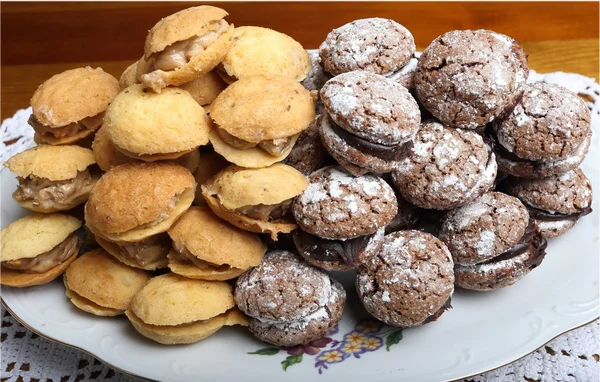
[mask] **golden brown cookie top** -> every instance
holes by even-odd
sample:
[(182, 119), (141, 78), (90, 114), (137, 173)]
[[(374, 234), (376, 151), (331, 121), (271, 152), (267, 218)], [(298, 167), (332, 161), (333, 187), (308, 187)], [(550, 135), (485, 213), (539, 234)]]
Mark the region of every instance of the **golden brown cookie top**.
[(237, 228), (220, 219), (212, 213), (208, 207), (191, 207), (167, 232), (173, 241), (181, 244), (189, 251), (200, 259), (218, 265), (226, 264), (239, 269), (247, 269), (260, 263), (266, 250), (266, 246), (257, 235)]
[(312, 67), (310, 57), (302, 45), (289, 36), (279, 32), (266, 28), (251, 26), (242, 26), (234, 29), (234, 42), (222, 63), (224, 69), (229, 76), (240, 78), (256, 75), (278, 75), (298, 81), (302, 81)]
[(273, 76), (251, 76), (237, 81), (231, 85), (220, 94), (211, 105), (211, 118), (218, 126), (237, 138), (250, 142), (257, 142), (287, 137), (297, 134), (306, 129), (315, 117), (315, 106), (314, 101), (309, 91), (296, 81), (288, 78)]
[(235, 306), (233, 297), (232, 288), (228, 283), (220, 281), (209, 281), (188, 279), (173, 273), (168, 273), (151, 279), (134, 297), (131, 302), (130, 310), (146, 324), (155, 325), (167, 325), (171, 326), (189, 323), (196, 321), (209, 319), (225, 312)]
[(217, 73), (213, 70), (193, 81), (187, 83), (180, 86), (181, 89), (187, 90), (197, 103), (202, 106), (211, 104), (216, 98), (227, 86), (226, 84)]
[(160, 52), (170, 45), (176, 42), (185, 40), (197, 35), (203, 34), (209, 30), (209, 25), (224, 18), (228, 13), (224, 10), (220, 8), (211, 6), (198, 6), (185, 9), (168, 16), (160, 20), (149, 32), (146, 38), (144, 50), (145, 50), (145, 58), (148, 59), (152, 53)]
[(143, 85), (139, 84), (125, 89), (116, 97), (106, 112), (104, 124), (109, 133), (110, 139), (117, 147), (135, 154), (147, 155), (173, 153), (187, 151), (208, 143), (209, 120), (204, 110), (187, 91), (177, 88), (166, 88), (159, 94), (146, 89)]
[(308, 187), (308, 179), (293, 167), (279, 163), (267, 167), (254, 169), (248, 169), (233, 165), (220, 172), (203, 186), (203, 193), (217, 196), (224, 207), (231, 210), (246, 206), (279, 204), (300, 194)]
[(107, 171), (118, 165), (135, 161), (135, 159), (129, 157), (117, 150), (110, 140), (107, 129), (102, 126), (95, 134), (92, 144), (92, 151), (94, 159), (102, 171)]
[(12, 222), (0, 231), (0, 242), (2, 247), (0, 253), (0, 257), (1, 261), (5, 261), (36, 257), (37, 256), (52, 249), (61, 243), (81, 226), (81, 221), (73, 216), (57, 213), (44, 214), (40, 213), (32, 213)]
[(31, 98), (31, 103), (33, 114), (40, 123), (52, 127), (61, 127), (104, 112), (110, 103), (120, 90), (118, 80), (100, 68), (95, 69), (88, 67), (69, 70), (55, 75), (40, 85)]
[(95, 163), (95, 161), (91, 150), (79, 146), (71, 145), (60, 146), (40, 145), (29, 149), (17, 154), (9, 159), (5, 164), (12, 172), (19, 176), (23, 177), (34, 176), (48, 179), (52, 181), (57, 181), (70, 179), (76, 177), (78, 172), (83, 171), (89, 166)]
[(140, 269), (130, 267), (120, 262), (110, 255), (103, 248), (98, 248), (82, 255), (69, 266), (65, 273), (65, 284), (73, 291), (79, 295), (101, 306), (123, 310), (127, 309), (132, 298), (150, 279), (150, 274)]
[(195, 187), (195, 180), (189, 171), (183, 167), (174, 164), (162, 163), (126, 163), (112, 169), (103, 175), (92, 190), (85, 208), (86, 216), (86, 223), (90, 224), (101, 231), (118, 234), (134, 229), (160, 218), (163, 213), (168, 213), (176, 204), (176, 198), (181, 195), (184, 191)]

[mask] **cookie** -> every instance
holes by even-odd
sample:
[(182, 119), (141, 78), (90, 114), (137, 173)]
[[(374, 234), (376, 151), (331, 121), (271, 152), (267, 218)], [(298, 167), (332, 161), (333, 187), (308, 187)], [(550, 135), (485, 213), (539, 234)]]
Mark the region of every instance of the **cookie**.
[(233, 43), (219, 67), (219, 72), (224, 80), (230, 84), (239, 79), (259, 75), (275, 75), (285, 77), (297, 81), (303, 81), (311, 68), (311, 61), (307, 52), (299, 43), (289, 36), (271, 29), (252, 26), (244, 26), (233, 29)]
[(194, 205), (203, 206), (207, 204), (202, 194), (201, 185), (205, 184), (208, 180), (231, 164), (220, 155), (214, 151), (202, 152), (202, 160), (194, 173), (194, 176), (198, 186), (195, 194)]
[(438, 122), (431, 120), (422, 124), (417, 134), (408, 157), (402, 161), (392, 174), (394, 183), (401, 194), (407, 201), (421, 208), (446, 210), (458, 207), (466, 203), (487, 191), (493, 186), (497, 171), (497, 166), (494, 155), (490, 147), (486, 145), (482, 137), (474, 132), (465, 130), (448, 128)]
[(381, 250), (365, 261), (359, 269), (356, 278), (356, 287), (358, 295), (366, 310), (376, 318), (391, 326), (408, 327), (418, 326), (435, 320), (449, 308), (451, 296), (454, 290), (454, 275), (452, 258), (446, 246), (439, 240), (430, 234), (418, 231), (399, 231), (385, 236)]
[(154, 270), (167, 268), (168, 262), (167, 256), (171, 248), (172, 243), (169, 237), (165, 232), (145, 239), (141, 241), (129, 243), (125, 242), (113, 242), (105, 239), (100, 236), (95, 237), (96, 242), (109, 254), (121, 262), (131, 267), (147, 270)]
[(294, 198), (305, 190), (308, 185), (307, 179), (300, 173), (292, 167), (279, 163), (268, 167), (256, 169), (247, 169), (232, 165), (219, 173), (202, 186), (202, 193), (208, 205), (215, 214), (235, 226), (244, 230), (259, 233), (269, 233), (273, 239), (277, 240), (277, 233), (289, 233), (298, 226), (288, 216), (288, 210)]
[(421, 210), (405, 200), (400, 194), (396, 192), (396, 196), (398, 207), (398, 211), (396, 215), (385, 227), (385, 233), (386, 235), (390, 233), (402, 230), (406, 230), (417, 229), (421, 224), (422, 216), (422, 212)]
[(406, 88), (410, 90), (414, 89), (414, 79), (416, 71), (418, 61), (418, 57), (411, 57), (408, 63), (397, 71), (387, 76), (391, 80), (398, 83)]
[(322, 239), (317, 236), (309, 234), (299, 229), (293, 231), (292, 235), (295, 246), (298, 252), (308, 264), (327, 271), (347, 271), (356, 268), (363, 260), (379, 250), (383, 242), (384, 232), (384, 228), (381, 228), (374, 233), (362, 236), (353, 239), (341, 240), (334, 240)]
[(581, 170), (577, 169), (566, 173), (537, 180), (510, 178), (506, 183), (505, 188), (506, 192), (518, 198), (527, 206), (530, 215), (543, 236), (549, 238), (558, 236), (573, 228), (580, 218), (592, 212), (591, 206), (592, 202), (592, 184)]
[(111, 241), (139, 242), (153, 235), (167, 231), (177, 218), (183, 214), (190, 206), (194, 198), (196, 185), (195, 180), (188, 170), (178, 165), (163, 163), (128, 163), (116, 167), (104, 174), (93, 189), (85, 206), (85, 219), (87, 227), (96, 235)]
[(46, 284), (61, 275), (76, 258), (82, 243), (75, 232), (81, 225), (81, 221), (72, 216), (56, 213), (43, 214), (33, 213), (12, 222), (0, 231), (0, 242), (2, 246), (0, 253), (1, 266), (0, 283), (7, 286), (18, 287), (23, 287)]
[(143, 84), (159, 93), (168, 86), (178, 86), (192, 81), (209, 72), (221, 62), (232, 45), (233, 41), (233, 25), (228, 24), (224, 19), (228, 14), (222, 9), (211, 6), (197, 6), (185, 9), (162, 19), (150, 30), (146, 38), (144, 49), (144, 59), (146, 64), (140, 77)]
[(442, 218), (441, 227), (438, 237), (446, 244), (452, 255), (455, 264), (466, 265), (471, 265), (484, 262), (501, 254), (510, 249), (520, 241), (529, 223), (529, 214), (526, 208), (518, 199), (499, 192), (490, 192), (461, 207), (451, 210)]
[(186, 90), (199, 105), (203, 106), (210, 105), (216, 98), (227, 86), (227, 85), (214, 70), (205, 74), (194, 80), (179, 86), (182, 89)]
[(107, 130), (110, 140), (120, 152), (132, 158), (150, 162), (158, 160), (175, 159), (208, 143), (208, 135), (210, 128), (210, 122), (204, 110), (192, 97), (187, 91), (177, 88), (166, 88), (159, 94), (149, 91), (141, 84), (132, 86), (124, 90), (116, 97), (107, 110), (104, 121), (104, 126)]
[(346, 297), (343, 287), (325, 273), (301, 261), (298, 255), (285, 251), (274, 251), (266, 254), (260, 265), (245, 273), (237, 280), (235, 288), (235, 301), (239, 309), (250, 317), (249, 330), (261, 340), (280, 346), (290, 346), (307, 343), (323, 337), (340, 319)]
[(546, 240), (540, 233), (531, 220), (527, 228), (525, 233), (516, 245), (500, 255), (482, 263), (471, 265), (455, 265), (455, 284), (461, 288), (482, 291), (494, 290), (512, 285), (521, 279), (534, 269), (541, 264), (545, 256), (545, 251), (547, 244)]
[(326, 239), (350, 239), (365, 235), (372, 234), (389, 223), (397, 213), (397, 202), (392, 188), (381, 178), (374, 176), (368, 176), (354, 177), (338, 166), (328, 166), (313, 173), (309, 178), (310, 183), (306, 189), (294, 202), (291, 209), (295, 219), (302, 230), (313, 235)]
[(318, 96), (319, 92), (323, 86), (328, 80), (332, 78), (331, 74), (327, 73), (321, 64), (319, 55), (317, 51), (313, 50), (309, 52), (309, 56), (311, 60), (311, 68), (306, 77), (301, 83), (308, 91), (314, 92), (317, 96), (317, 100), (316, 104), (317, 114), (320, 114), (322, 111), (322, 104)]
[(347, 72), (358, 70), (364, 70), (378, 74), (385, 74), (394, 72), (407, 64), (415, 51), (415, 44), (412, 34), (404, 27), (393, 20), (381, 18), (368, 18), (353, 21), (331, 31), (319, 48), (319, 54), (325, 70), (335, 76)]
[(211, 106), (211, 118), (216, 125), (209, 137), (215, 150), (229, 161), (239, 166), (253, 168), (264, 167), (283, 160), (289, 153), (298, 135), (308, 127), (315, 117), (314, 101), (309, 91), (297, 82), (291, 79), (275, 76), (253, 76), (238, 80), (220, 94)]
[(237, 277), (250, 268), (259, 265), (266, 251), (266, 247), (258, 235), (244, 231), (231, 225), (215, 216), (208, 207), (191, 207), (186, 213), (181, 216), (173, 226), (169, 229), (168, 233), (173, 242), (173, 250), (169, 255), (169, 267), (173, 272), (189, 278), (211, 280), (227, 280)]
[(108, 106), (119, 92), (119, 81), (111, 75), (99, 68), (95, 69), (88, 67), (69, 70), (55, 75), (40, 85), (31, 98), (32, 114), (28, 122), (36, 132), (37, 142), (54, 145), (71, 144), (91, 135), (101, 126), (104, 113)]
[(282, 162), (293, 167), (303, 174), (307, 176), (323, 166), (329, 157), (327, 151), (320, 140), (319, 130), (321, 119), (320, 115), (317, 115), (309, 127), (300, 134), (289, 154)]
[(508, 36), (487, 30), (454, 30), (446, 33), (438, 37), (424, 50), (419, 59), (414, 79), (415, 89), (418, 98), (427, 110), (436, 118), (447, 126), (467, 129), (475, 129), (492, 121), (502, 113), (506, 107), (513, 107), (522, 91), (528, 76), (527, 56), (518, 43)]
[(120, 77), (119, 82), (120, 90), (123, 90), (128, 87), (132, 85), (140, 83), (137, 77), (137, 69), (140, 61), (136, 61), (127, 67), (123, 72)]
[(129, 320), (137, 331), (144, 336), (162, 344), (181, 344), (197, 342), (213, 334), (224, 326), (240, 325), (247, 326), (247, 319), (236, 310), (231, 286), (222, 281), (209, 281), (188, 279), (173, 273), (169, 273), (151, 279), (133, 298), (129, 308), (125, 313)]
[(88, 149), (73, 145), (58, 146), (40, 145), (26, 150), (11, 157), (5, 164), (17, 177), (19, 184), (16, 191), (11, 196), (23, 207), (32, 211), (48, 213), (52, 212), (68, 210), (84, 203), (88, 198), (89, 194), (97, 179), (90, 171), (90, 167), (95, 163), (92, 152)]
[(150, 279), (150, 274), (142, 270), (130, 267), (118, 261), (102, 249), (96, 249), (82, 255), (69, 265), (63, 279), (67, 296), (76, 307), (89, 313), (99, 316), (116, 316), (124, 313), (133, 297)]
[(555, 84), (539, 82), (524, 85), (522, 99), (508, 116), (494, 125), (497, 141), (508, 151), (520, 158), (532, 161), (543, 161), (564, 159), (572, 155), (577, 148), (581, 145), (591, 131), (590, 123), (591, 113), (583, 99), (566, 88)]

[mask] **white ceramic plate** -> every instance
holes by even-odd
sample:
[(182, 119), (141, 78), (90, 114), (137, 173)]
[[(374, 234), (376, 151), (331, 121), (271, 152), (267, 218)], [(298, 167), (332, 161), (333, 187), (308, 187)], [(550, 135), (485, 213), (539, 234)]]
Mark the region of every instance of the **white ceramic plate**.
[[(550, 241), (546, 257), (541, 266), (515, 285), (498, 291), (481, 293), (460, 291), (453, 296), (451, 309), (436, 322), (417, 328), (401, 331), (381, 326), (372, 320), (360, 323), (367, 315), (356, 298), (351, 274), (336, 274), (349, 293), (349, 299), (337, 332), (330, 334), (330, 343), (316, 343), (314, 347), (293, 349), (289, 351), (275, 349), (256, 340), (242, 327), (225, 328), (213, 336), (196, 344), (183, 346), (164, 346), (156, 344), (138, 335), (125, 318), (101, 318), (86, 314), (74, 307), (65, 296), (62, 282), (57, 280), (47, 285), (23, 289), (5, 287), (1, 290), (3, 303), (18, 320), (37, 333), (52, 340), (82, 349), (108, 364), (129, 374), (162, 381), (202, 381), (227, 380), (257, 381), (278, 380), (294, 381), (319, 380), (436, 381), (453, 380), (478, 374), (509, 363), (533, 351), (558, 335), (592, 321), (598, 317), (599, 297), (599, 204), (597, 196), (592, 206), (596, 212), (582, 219), (576, 227), (561, 237)], [(6, 169), (1, 172), (1, 227), (26, 213), (10, 197), (17, 184), (15, 177)], [(598, 169), (598, 134), (596, 130), (589, 154), (582, 167), (592, 181), (595, 191), (600, 191)], [(247, 354), (261, 349), (258, 354)]]

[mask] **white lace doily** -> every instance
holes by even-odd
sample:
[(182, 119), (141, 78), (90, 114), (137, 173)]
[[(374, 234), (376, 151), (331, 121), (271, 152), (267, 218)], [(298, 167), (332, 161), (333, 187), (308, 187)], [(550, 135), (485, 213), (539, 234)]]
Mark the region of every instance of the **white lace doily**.
[[(2, 307), (1, 354), (1, 374), (3, 382), (31, 381), (66, 382), (88, 380), (130, 382), (138, 380), (111, 369), (86, 353), (63, 345), (57, 344), (36, 335), (22, 326)], [(584, 382), (600, 381), (600, 322), (596, 321), (588, 325), (560, 336), (531, 354), (511, 364), (488, 373), (467, 379), (465, 382)], [(0, 169), (8, 158), (33, 145), (33, 131), (27, 123), (32, 110), (29, 108), (18, 111), (14, 116), (3, 121), (0, 128)], [(528, 81), (540, 81), (556, 83), (565, 86), (583, 97), (592, 111), (592, 120), (594, 125), (600, 123), (600, 86), (591, 78), (572, 73), (556, 72), (542, 75), (532, 72)]]

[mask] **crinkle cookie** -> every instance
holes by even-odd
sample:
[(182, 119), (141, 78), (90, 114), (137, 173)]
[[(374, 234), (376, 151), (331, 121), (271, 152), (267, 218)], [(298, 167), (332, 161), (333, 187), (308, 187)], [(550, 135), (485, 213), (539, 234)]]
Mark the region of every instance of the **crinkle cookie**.
[(319, 48), (319, 54), (324, 68), (334, 76), (339, 74), (356, 70), (365, 70), (373, 73), (384, 74), (393, 72), (406, 65), (415, 52), (415, 43), (412, 35), (404, 26), (390, 19), (378, 18), (368, 18), (353, 21), (331, 31)]
[(522, 99), (508, 116), (494, 125), (498, 142), (507, 150), (520, 158), (532, 161), (543, 161), (564, 159), (572, 155), (577, 148), (581, 145), (591, 131), (590, 125), (591, 113), (583, 99), (566, 88), (555, 84), (538, 82), (524, 85)]
[(309, 178), (310, 183), (306, 189), (292, 204), (292, 212), (296, 221), (302, 230), (309, 233), (325, 239), (350, 239), (365, 235), (374, 233), (380, 228), (384, 227), (393, 219), (397, 212), (397, 202), (393, 189), (381, 178), (374, 176), (366, 176), (354, 177), (338, 166), (328, 166), (313, 173)]
[(394, 183), (401, 194), (407, 201), (421, 208), (445, 210), (455, 208), (466, 203), (487, 191), (493, 186), (497, 171), (497, 166), (494, 155), (490, 147), (486, 145), (482, 137), (474, 132), (466, 130), (449, 128), (436, 121), (431, 120), (422, 124), (416, 136), (414, 144), (408, 157), (402, 161), (392, 174)]
[(419, 231), (400, 231), (385, 236), (381, 250), (364, 262), (357, 273), (356, 284), (358, 295), (366, 310), (376, 318), (391, 326), (412, 327), (424, 324), (438, 319), (450, 306), (450, 301), (454, 288), (454, 277), (452, 256), (444, 244), (432, 235)]
[(506, 192), (520, 199), (527, 207), (531, 216), (534, 220), (537, 227), (545, 238), (549, 238), (558, 236), (573, 228), (580, 218), (592, 212), (592, 184), (581, 170), (577, 169), (560, 175), (556, 175), (542, 179), (535, 180), (512, 178), (506, 182)]
[(414, 89), (414, 79), (417, 67), (418, 59), (417, 57), (412, 57), (406, 65), (401, 68), (397, 71), (386, 77), (400, 84), (406, 88), (410, 90)]
[(311, 59), (312, 66), (305, 79), (301, 83), (308, 91), (314, 92), (317, 96), (316, 109), (317, 107), (317, 114), (321, 114), (323, 106), (320, 100), (319, 96), (319, 92), (323, 86), (328, 80), (332, 78), (332, 75), (326, 72), (321, 63), (318, 51), (309, 51), (309, 55)]
[(296, 255), (287, 251), (273, 251), (266, 254), (260, 265), (245, 273), (237, 280), (234, 295), (237, 307), (250, 317), (249, 330), (261, 340), (280, 346), (291, 346), (306, 343), (322, 337), (340, 320), (346, 297), (343, 287), (324, 272), (305, 263)]
[(321, 122), (321, 116), (317, 115), (313, 121), (306, 130), (301, 133), (291, 151), (283, 163), (293, 167), (303, 174), (307, 176), (318, 169), (322, 167), (329, 157), (328, 153), (321, 141), (319, 133), (319, 129)]
[(451, 253), (456, 264), (469, 265), (480, 263), (495, 257), (508, 250), (518, 243), (524, 234), (529, 222), (529, 214), (526, 208), (518, 199), (499, 192), (489, 192), (463, 206), (450, 211), (443, 217), (438, 237), (446, 244)]
[(417, 96), (421, 102), (435, 117), (448, 126), (471, 129), (487, 124), (503, 113), (505, 108), (513, 106), (521, 93), (529, 72), (526, 55), (518, 43), (508, 36), (487, 30), (456, 30), (445, 33), (434, 40), (423, 52), (419, 59), (414, 81)]

